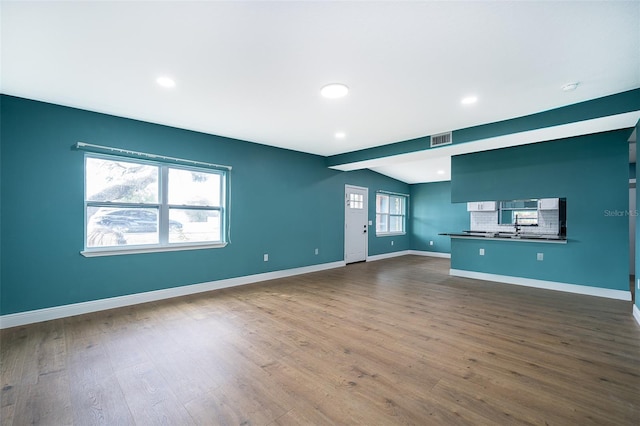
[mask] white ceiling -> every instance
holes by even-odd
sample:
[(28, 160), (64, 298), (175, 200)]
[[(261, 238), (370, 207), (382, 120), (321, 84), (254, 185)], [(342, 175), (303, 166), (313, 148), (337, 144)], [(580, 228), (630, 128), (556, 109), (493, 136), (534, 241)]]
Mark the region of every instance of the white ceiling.
[[(97, 111), (326, 156), (337, 154), (535, 113), (640, 87), (640, 1), (541, 2), (332, 2), (206, 1), (16, 2), (1, 1), (1, 93)], [(437, 156), (423, 153), (386, 159), (370, 165), (372, 169), (410, 183), (448, 179), (449, 155), (445, 149)], [(319, 88), (330, 82), (343, 82), (352, 89), (346, 98), (330, 100), (320, 97)], [(164, 74), (176, 80), (174, 89), (160, 88), (154, 80)], [(630, 128), (640, 117), (638, 113), (614, 124)], [(480, 99), (475, 105), (461, 106), (460, 98), (473, 94)], [(571, 93), (560, 90), (562, 84), (579, 80), (579, 88)], [(347, 133), (343, 140), (333, 138), (337, 130)], [(585, 131), (573, 125), (576, 134)], [(434, 173), (444, 167), (445, 175)]]

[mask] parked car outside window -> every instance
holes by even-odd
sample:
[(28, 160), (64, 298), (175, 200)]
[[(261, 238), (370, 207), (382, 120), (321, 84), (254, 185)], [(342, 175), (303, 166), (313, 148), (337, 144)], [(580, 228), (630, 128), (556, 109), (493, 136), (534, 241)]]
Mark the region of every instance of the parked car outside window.
[[(158, 227), (158, 220), (157, 211), (150, 209), (133, 208), (131, 209), (120, 209), (116, 210), (106, 209), (101, 209), (92, 216), (89, 223), (89, 229), (96, 227), (105, 227), (117, 232), (125, 233), (156, 232)], [(175, 220), (169, 220), (169, 229), (175, 231), (182, 229), (184, 225), (180, 222)]]

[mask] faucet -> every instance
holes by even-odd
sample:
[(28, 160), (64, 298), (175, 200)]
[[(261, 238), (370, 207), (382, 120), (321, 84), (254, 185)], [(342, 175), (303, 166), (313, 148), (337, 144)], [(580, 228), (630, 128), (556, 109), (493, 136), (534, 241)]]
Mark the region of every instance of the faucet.
[(518, 216), (516, 213), (515, 218), (515, 234), (518, 235), (520, 234), (520, 227), (518, 223)]

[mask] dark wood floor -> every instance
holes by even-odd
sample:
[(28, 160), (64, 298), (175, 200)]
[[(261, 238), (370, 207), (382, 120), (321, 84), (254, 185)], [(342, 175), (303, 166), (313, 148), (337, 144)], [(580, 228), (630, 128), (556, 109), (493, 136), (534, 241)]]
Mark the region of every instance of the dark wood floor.
[(640, 420), (640, 329), (631, 315), (631, 303), (447, 276), (449, 260), (406, 256), (274, 281), (4, 330), (1, 334), (2, 390), (2, 424), (149, 425), (244, 425), (405, 424), (428, 425), (472, 424), (637, 425)]

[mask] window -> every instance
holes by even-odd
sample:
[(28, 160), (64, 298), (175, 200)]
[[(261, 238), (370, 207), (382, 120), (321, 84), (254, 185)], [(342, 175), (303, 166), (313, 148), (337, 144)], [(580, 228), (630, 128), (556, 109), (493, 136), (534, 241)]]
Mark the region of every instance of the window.
[(224, 245), (225, 191), (226, 172), (213, 169), (197, 168), (102, 155), (86, 154), (85, 162), (85, 252), (109, 252), (139, 249), (161, 250), (169, 248)]
[(395, 195), (383, 193), (376, 193), (376, 235), (402, 234), (405, 233), (406, 211), (406, 203), (407, 197), (402, 195)]
[(532, 199), (530, 200), (517, 200), (501, 201), (499, 204), (499, 224), (508, 225), (538, 226), (538, 199)]
[(364, 195), (362, 194), (353, 193), (349, 193), (348, 196), (347, 206), (351, 209), (363, 209), (364, 207)]

